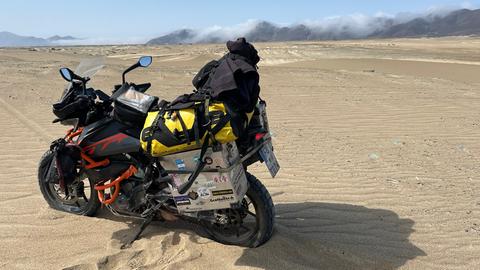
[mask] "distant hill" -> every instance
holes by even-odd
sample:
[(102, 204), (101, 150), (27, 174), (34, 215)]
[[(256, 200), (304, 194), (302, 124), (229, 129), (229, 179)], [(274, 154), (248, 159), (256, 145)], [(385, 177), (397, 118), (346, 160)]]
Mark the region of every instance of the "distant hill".
[(35, 37), (27, 36), (22, 36), (14, 34), (9, 32), (3, 31), (4, 32), (0, 32), (0, 47), (26, 46), (44, 46), (49, 45), (49, 41), (44, 39)]
[(50, 41), (54, 41), (52, 42), (59, 41), (64, 41), (77, 40), (79, 39), (71, 36), (60, 36), (56, 35), (51, 37), (50, 37), (46, 40)]
[(167, 35), (156, 38), (151, 40), (146, 43), (148, 44), (172, 44), (183, 43), (187, 40), (192, 39), (196, 35), (195, 31), (187, 29), (183, 29), (181, 30), (175, 31)]
[(60, 45), (60, 42), (65, 41), (77, 40), (77, 38), (70, 36), (60, 36), (56, 35), (51, 37), (47, 39), (29, 36), (23, 36), (19, 35), (9, 32), (4, 31), (0, 33), (0, 47), (20, 47), (41, 46)]
[[(291, 26), (281, 27), (266, 21), (261, 21), (257, 23), (252, 27), (240, 33), (250, 41), (290, 41), (313, 40), (330, 40), (376, 38), (425, 37), (434, 37), (468, 35), (480, 35), (480, 9), (474, 10), (463, 9), (440, 15), (431, 14), (426, 16), (414, 18), (407, 21), (398, 20), (386, 17), (378, 17), (372, 18), (367, 22), (362, 25), (358, 25), (355, 21), (345, 23), (341, 21), (338, 25), (330, 25), (326, 26), (321, 24), (313, 25), (300, 24)], [(147, 44), (167, 44), (190, 43), (212, 43), (223, 42), (237, 37), (232, 35), (239, 33), (225, 34), (225, 31), (215, 31), (205, 34), (205, 31), (198, 31), (190, 29), (182, 29), (160, 37), (148, 41)]]
[(431, 37), (452, 36), (475, 35), (480, 35), (480, 9), (474, 10), (463, 9), (452, 12), (445, 16), (429, 16), (425, 18), (417, 18), (405, 23), (394, 25), (387, 29), (371, 34), (370, 37), (392, 38), (401, 37), (420, 37), (427, 36)]

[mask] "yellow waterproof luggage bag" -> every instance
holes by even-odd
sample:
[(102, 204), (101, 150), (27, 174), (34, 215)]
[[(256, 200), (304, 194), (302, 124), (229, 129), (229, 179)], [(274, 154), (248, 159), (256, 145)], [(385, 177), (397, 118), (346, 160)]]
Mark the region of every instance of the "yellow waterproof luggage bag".
[(220, 143), (225, 143), (235, 141), (238, 137), (233, 128), (230, 121), (230, 117), (224, 104), (216, 102), (208, 105), (208, 117), (206, 117), (204, 104), (198, 103), (192, 108), (173, 110), (168, 109), (148, 113), (140, 138), (142, 149), (154, 157), (158, 157), (180, 152), (197, 149), (201, 148), (209, 128), (213, 136), (214, 140)]

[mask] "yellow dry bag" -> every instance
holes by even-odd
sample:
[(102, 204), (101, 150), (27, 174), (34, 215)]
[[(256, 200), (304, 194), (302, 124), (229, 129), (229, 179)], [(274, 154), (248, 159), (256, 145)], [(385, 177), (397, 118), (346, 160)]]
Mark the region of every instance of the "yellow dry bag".
[(180, 152), (201, 148), (207, 133), (209, 129), (215, 141), (222, 143), (234, 141), (238, 138), (238, 134), (235, 133), (230, 122), (230, 117), (223, 103), (211, 103), (208, 107), (208, 114), (204, 113), (206, 107), (203, 103), (197, 102), (192, 108), (176, 109), (178, 110), (168, 108), (153, 112), (149, 112), (147, 117), (140, 137), (142, 149), (151, 155), (157, 157)]

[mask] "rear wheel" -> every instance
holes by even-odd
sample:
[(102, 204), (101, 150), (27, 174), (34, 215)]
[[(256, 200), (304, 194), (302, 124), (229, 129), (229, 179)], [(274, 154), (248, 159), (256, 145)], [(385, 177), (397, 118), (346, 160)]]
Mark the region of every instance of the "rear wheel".
[(269, 240), (273, 234), (274, 218), (274, 206), (270, 194), (263, 184), (254, 176), (247, 172), (247, 179), (249, 184), (249, 188), (245, 196), (239, 209), (224, 209), (215, 211), (215, 218), (216, 222), (212, 223), (204, 224), (205, 229), (212, 239), (218, 242), (229, 245), (235, 245), (249, 247), (257, 247), (263, 244)]
[(74, 182), (66, 187), (65, 186), (66, 192), (60, 187), (60, 184), (54, 182), (55, 173), (48, 173), (51, 163), (54, 162), (54, 153), (51, 151), (47, 151), (42, 157), (39, 164), (38, 177), (40, 190), (44, 198), (51, 208), (79, 215), (93, 216), (101, 205), (92, 182), (87, 178), (77, 177)]

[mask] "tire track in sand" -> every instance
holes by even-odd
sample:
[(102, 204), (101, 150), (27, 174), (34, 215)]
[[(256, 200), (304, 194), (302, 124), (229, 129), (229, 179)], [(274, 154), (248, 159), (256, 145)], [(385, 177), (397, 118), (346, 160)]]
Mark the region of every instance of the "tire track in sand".
[(50, 142), (53, 136), (43, 128), (39, 125), (33, 121), (29, 119), (21, 112), (4, 100), (4, 99), (0, 98), (0, 103), (5, 110), (6, 111), (13, 116), (20, 122), (35, 133), (39, 139), (45, 142)]

